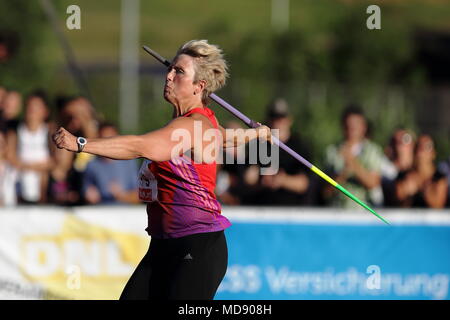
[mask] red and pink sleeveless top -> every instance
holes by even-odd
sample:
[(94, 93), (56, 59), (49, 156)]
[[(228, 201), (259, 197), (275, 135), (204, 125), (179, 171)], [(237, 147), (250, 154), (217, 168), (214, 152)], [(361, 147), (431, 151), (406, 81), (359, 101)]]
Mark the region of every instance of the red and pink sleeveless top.
[[(231, 225), (227, 218), (221, 215), (221, 207), (214, 193), (216, 182), (216, 162), (208, 163), (196, 163), (188, 157), (184, 155), (175, 159), (160, 162), (144, 160), (139, 173), (139, 195), (141, 200), (147, 203), (148, 224), (147, 231), (149, 235), (155, 238), (176, 238), (196, 233), (211, 232), (223, 230)], [(204, 108), (195, 108), (182, 116), (188, 116), (195, 112), (205, 115), (217, 130), (218, 125), (214, 116), (214, 112), (205, 106)]]

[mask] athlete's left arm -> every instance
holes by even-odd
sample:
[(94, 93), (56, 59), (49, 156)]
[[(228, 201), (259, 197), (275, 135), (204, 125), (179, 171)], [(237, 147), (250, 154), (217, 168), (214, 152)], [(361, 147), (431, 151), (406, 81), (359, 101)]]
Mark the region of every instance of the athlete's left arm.
[[(92, 154), (115, 159), (124, 159), (146, 158), (156, 161), (165, 161), (181, 154), (192, 148), (193, 144), (194, 130), (194, 123), (193, 119), (186, 117), (181, 117), (173, 120), (166, 126), (157, 130), (141, 135), (126, 135), (107, 138), (88, 139), (83, 151)], [(63, 128), (60, 128), (53, 136), (53, 140), (57, 146), (59, 148), (74, 152), (78, 151), (78, 146), (76, 142), (76, 137)]]

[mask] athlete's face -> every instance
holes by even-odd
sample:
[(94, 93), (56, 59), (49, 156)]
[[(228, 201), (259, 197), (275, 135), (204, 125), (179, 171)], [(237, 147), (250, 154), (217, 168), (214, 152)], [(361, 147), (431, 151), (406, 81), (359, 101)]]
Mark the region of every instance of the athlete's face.
[(194, 83), (195, 75), (194, 63), (194, 58), (184, 54), (180, 54), (169, 67), (167, 72), (165, 85), (164, 88), (164, 98), (169, 102), (173, 104), (179, 104), (191, 98), (195, 95), (201, 94), (201, 89), (198, 84)]

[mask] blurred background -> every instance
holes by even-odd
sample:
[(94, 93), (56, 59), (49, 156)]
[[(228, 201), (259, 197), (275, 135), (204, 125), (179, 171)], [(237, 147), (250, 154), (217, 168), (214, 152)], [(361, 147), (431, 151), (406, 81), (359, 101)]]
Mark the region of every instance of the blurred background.
[[(73, 210), (93, 223), (106, 223), (92, 217), (109, 206), (139, 207), (145, 219), (144, 208), (138, 202), (136, 178), (139, 163), (111, 161), (83, 154), (74, 155), (54, 148), (47, 138), (61, 124), (71, 132), (88, 138), (148, 132), (162, 126), (171, 118), (172, 110), (162, 97), (166, 68), (142, 50), (142, 45), (148, 45), (170, 61), (181, 44), (192, 39), (205, 39), (221, 47), (229, 64), (231, 76), (219, 95), (252, 119), (280, 129), (281, 140), (336, 179), (357, 196), (389, 216), (390, 212), (428, 217), (440, 225), (448, 223), (450, 167), (450, 4), (447, 0), (385, 1), (322, 0), (174, 1), (115, 0), (103, 1), (73, 0), (0, 0), (0, 210), (7, 221), (9, 215), (29, 215), (30, 209), (48, 208), (70, 215)], [(351, 222), (357, 208), (280, 150), (280, 172), (273, 176), (258, 176), (258, 164), (226, 164), (219, 167), (216, 193), (226, 212), (238, 218), (256, 206), (271, 207), (279, 217), (291, 216), (283, 207), (295, 208), (296, 213), (349, 215)], [(225, 128), (244, 127), (233, 116), (212, 102), (211, 107)], [(27, 259), (39, 259), (30, 268), (38, 273), (51, 255), (39, 246)], [(380, 9), (381, 29), (369, 29), (367, 8), (375, 3)], [(249, 289), (243, 280), (233, 287), (228, 277), (222, 298), (243, 298), (238, 288)], [(426, 266), (413, 272), (428, 272), (433, 269), (448, 275), (450, 260), (446, 253), (440, 266)], [(51, 291), (47, 281), (46, 288), (55, 295), (90, 298), (115, 298), (111, 296), (70, 295), (75, 291)], [(332, 295), (315, 295), (310, 291), (277, 298), (336, 298)], [(446, 252), (448, 247), (449, 231), (444, 227), (437, 246)], [(41, 283), (40, 276), (32, 276), (22, 270), (10, 278), (31, 279), (30, 283)], [(403, 295), (373, 295), (369, 297), (400, 298), (430, 298), (425, 294)], [(244, 298), (276, 298), (269, 282), (268, 291)], [(10, 224), (2, 223), (5, 229), (23, 228), (18, 221), (8, 220)], [(10, 297), (12, 284), (0, 284), (5, 297)], [(368, 297), (360, 293), (336, 296), (343, 298)], [(125, 270), (114, 290), (118, 292), (127, 274)], [(80, 28), (70, 29), (78, 12)], [(254, 279), (254, 269), (242, 269), (251, 276), (244, 279)], [(131, 265), (139, 261), (139, 251), (134, 253)], [(310, 270), (325, 269), (323, 265), (313, 265)], [(401, 264), (407, 268), (411, 261), (405, 258)], [(366, 260), (354, 263), (365, 269)], [(262, 263), (257, 256), (249, 265)], [(77, 225), (57, 220), (65, 227)], [(306, 254), (320, 249), (304, 248)], [(122, 228), (119, 218), (113, 228)], [(394, 273), (398, 260), (390, 265)], [(118, 245), (118, 250), (126, 250), (126, 245)], [(425, 227), (423, 236), (432, 230)], [(232, 263), (240, 258), (231, 256)], [(12, 249), (5, 245), (4, 253)]]

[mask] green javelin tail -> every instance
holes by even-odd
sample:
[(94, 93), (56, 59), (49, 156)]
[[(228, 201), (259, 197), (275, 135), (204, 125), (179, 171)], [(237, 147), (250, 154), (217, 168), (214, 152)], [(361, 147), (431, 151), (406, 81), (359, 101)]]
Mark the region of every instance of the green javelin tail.
[(389, 224), (391, 224), (378, 214), (371, 208), (351, 193), (331, 178), (322, 171), (313, 165), (312, 164), (311, 170), (333, 186), (337, 189), (343, 193), (348, 197), (369, 211), (376, 216), (385, 223), (389, 225)]
[(372, 213), (380, 219), (387, 224), (391, 224), (378, 214), (371, 208), (352, 194), (347, 190), (345, 188), (338, 184), (336, 184), (335, 187), (342, 192), (347, 196), (359, 204)]

